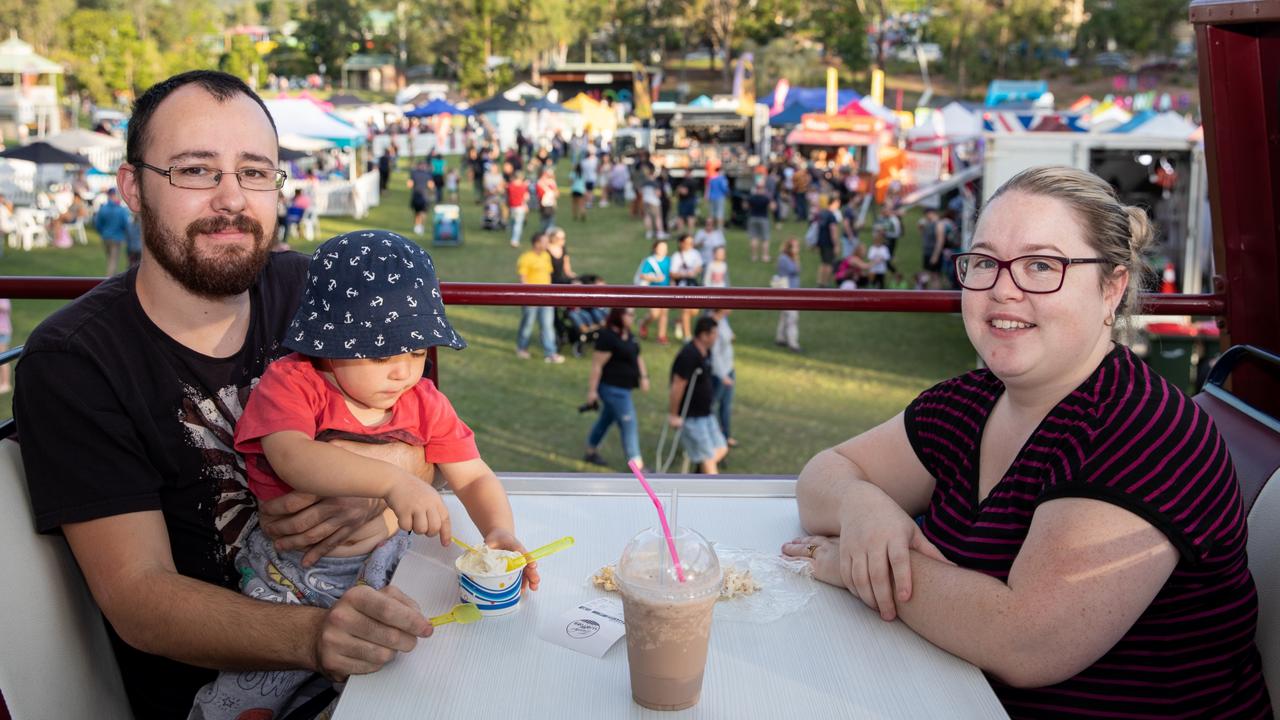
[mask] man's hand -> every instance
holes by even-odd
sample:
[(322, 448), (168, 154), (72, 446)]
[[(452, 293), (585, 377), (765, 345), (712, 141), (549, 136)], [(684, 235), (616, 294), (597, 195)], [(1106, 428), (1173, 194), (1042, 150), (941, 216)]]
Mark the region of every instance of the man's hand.
[[(279, 498), (259, 504), (259, 520), (263, 530), (273, 540), (278, 551), (305, 550), (303, 565), (309, 567), (343, 543), (353, 539), (353, 534), (384, 511), (387, 507), (381, 500), (349, 497), (322, 499), (315, 495), (296, 491)], [(434, 466), (426, 461), (422, 448), (398, 442), (379, 444), (335, 440), (328, 443), (358, 455), (388, 462), (420, 478), (429, 485), (434, 477)]]
[(670, 427), (676, 429), (681, 428), (683, 424), (683, 419), (677, 414), (668, 414), (668, 422)]
[(448, 546), (451, 541), (451, 525), (448, 512), (438, 492), (420, 479), (406, 473), (401, 473), (386, 497), (387, 504), (396, 515), (400, 528), (406, 531), (431, 536), (438, 535), (442, 546)]
[(260, 525), (264, 533), (273, 540), (277, 551), (304, 550), (303, 565), (309, 567), (350, 538), (354, 532), (381, 514), (386, 506), (381, 500), (355, 497), (323, 498), (310, 494), (297, 491), (260, 503), (258, 511)]
[(343, 682), (351, 675), (373, 673), (392, 660), (398, 652), (408, 652), (416, 646), (417, 639), (432, 635), (433, 627), (416, 602), (392, 585), (377, 591), (366, 585), (358, 585), (348, 590), (326, 615), (315, 642), (315, 667), (334, 682)]

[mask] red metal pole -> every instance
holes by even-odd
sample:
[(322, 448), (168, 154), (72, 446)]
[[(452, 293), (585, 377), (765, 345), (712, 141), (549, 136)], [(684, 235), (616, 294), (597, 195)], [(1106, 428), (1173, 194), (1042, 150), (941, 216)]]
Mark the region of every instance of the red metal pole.
[[(828, 290), (809, 289), (785, 290), (766, 288), (666, 288), (596, 285), (527, 285), (503, 283), (442, 283), (441, 288), (445, 304), (503, 306), (542, 305), (612, 307), (723, 308), (756, 310), (793, 309), (811, 311), (956, 313), (960, 311), (960, 293), (956, 291)], [(101, 282), (101, 278), (0, 277), (0, 297), (46, 299), (75, 298)], [(1144, 312), (1149, 314), (1218, 316), (1224, 312), (1224, 298), (1219, 295), (1180, 295), (1153, 294), (1144, 296)]]

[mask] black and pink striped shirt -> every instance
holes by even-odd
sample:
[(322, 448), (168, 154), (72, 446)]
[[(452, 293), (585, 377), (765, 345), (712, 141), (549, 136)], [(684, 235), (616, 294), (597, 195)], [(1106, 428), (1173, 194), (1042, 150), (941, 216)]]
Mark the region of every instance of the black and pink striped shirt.
[(1016, 689), (991, 678), (993, 688), (1012, 717), (1239, 718), (1272, 717), (1254, 638), (1257, 621), (1257, 596), (1247, 565), (1245, 513), (1230, 457), (1209, 416), (1124, 347), (1116, 346), (1092, 375), (1047, 415), (985, 500), (977, 503), (979, 446), (985, 422), (1005, 386), (988, 370), (977, 370), (934, 386), (912, 402), (905, 412), (906, 431), (915, 453), (937, 482), (923, 524), (925, 535), (953, 562), (1005, 581), (1040, 503), (1063, 497), (1090, 498), (1112, 503), (1137, 514), (1165, 533), (1181, 555), (1175, 570), (1150, 606), (1121, 640), (1092, 666), (1065, 682), (1037, 689)]

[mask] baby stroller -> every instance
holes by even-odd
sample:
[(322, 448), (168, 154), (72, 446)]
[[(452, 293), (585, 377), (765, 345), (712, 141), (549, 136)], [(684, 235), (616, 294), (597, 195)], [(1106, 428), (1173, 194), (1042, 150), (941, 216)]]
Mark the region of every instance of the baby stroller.
[(500, 200), (499, 196), (491, 194), (485, 198), (482, 226), (484, 230), (500, 230), (506, 227), (503, 221)]

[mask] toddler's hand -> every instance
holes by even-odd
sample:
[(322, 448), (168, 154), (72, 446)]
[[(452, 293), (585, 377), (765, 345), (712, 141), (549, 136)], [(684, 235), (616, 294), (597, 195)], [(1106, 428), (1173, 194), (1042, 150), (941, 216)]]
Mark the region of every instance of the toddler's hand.
[(442, 546), (447, 546), (451, 541), (451, 527), (448, 512), (439, 493), (423, 480), (407, 473), (402, 473), (386, 496), (387, 504), (396, 516), (401, 529), (430, 536), (439, 535)]
[[(510, 530), (499, 528), (490, 531), (485, 538), (485, 544), (492, 548), (514, 551), (523, 555), (528, 552), (524, 545), (518, 540)], [(536, 561), (526, 563), (522, 581), (523, 586), (529, 590), (536, 591), (540, 583), (540, 576)]]

